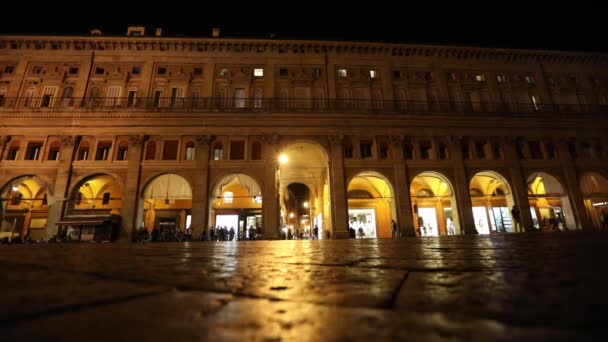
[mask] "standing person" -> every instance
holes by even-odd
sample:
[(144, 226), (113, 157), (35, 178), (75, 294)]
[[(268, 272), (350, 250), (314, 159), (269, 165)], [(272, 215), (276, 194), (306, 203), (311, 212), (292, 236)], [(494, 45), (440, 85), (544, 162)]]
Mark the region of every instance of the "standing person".
[(513, 218), (515, 231), (517, 232), (521, 231), (520, 216), (520, 212), (518, 208), (514, 205), (513, 206), (511, 210), (511, 214)]
[(393, 219), (391, 222), (392, 236), (392, 238), (397, 238), (398, 236), (398, 230), (396, 222)]
[(319, 230), (317, 225), (315, 225), (313, 231), (313, 239), (318, 239), (318, 230)]
[(451, 218), (447, 218), (447, 223), (446, 223), (448, 230), (448, 235), (455, 235), (454, 226), (453, 220)]

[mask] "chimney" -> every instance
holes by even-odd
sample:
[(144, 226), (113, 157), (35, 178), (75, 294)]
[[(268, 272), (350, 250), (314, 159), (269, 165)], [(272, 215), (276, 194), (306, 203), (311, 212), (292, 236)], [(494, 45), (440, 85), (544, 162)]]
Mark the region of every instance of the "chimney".
[(212, 37), (217, 38), (220, 36), (220, 28), (218, 27), (213, 27), (212, 30)]
[(155, 36), (158, 37), (162, 36), (162, 28), (156, 28)]

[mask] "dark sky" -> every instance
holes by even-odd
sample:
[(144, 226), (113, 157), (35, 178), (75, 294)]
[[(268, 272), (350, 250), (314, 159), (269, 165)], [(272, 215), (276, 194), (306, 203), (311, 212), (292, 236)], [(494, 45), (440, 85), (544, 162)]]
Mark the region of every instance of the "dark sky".
[[(480, 2), (450, 1), (448, 6), (438, 1), (315, 1), (248, 1), (243, 4), (235, 1), (218, 0), (193, 2), (174, 1), (180, 7), (170, 8), (166, 5), (156, 5), (150, 1), (143, 3), (125, 0), (121, 2), (101, 1), (60, 2), (63, 7), (35, 4), (25, 1), (13, 1), (2, 5), (2, 19), (0, 23), (0, 34), (46, 34), (87, 35), (92, 28), (99, 28), (107, 35), (124, 35), (128, 24), (144, 24), (152, 34), (155, 27), (162, 27), (165, 36), (209, 36), (213, 26), (220, 26), (224, 37), (251, 37), (268, 38), (273, 32), (277, 38), (317, 39), (394, 42), (567, 50), (608, 51), (608, 16), (594, 4), (577, 1), (560, 5), (555, 0), (548, 8), (531, 0), (524, 2), (490, 1)], [(154, 1), (164, 4), (168, 1)]]

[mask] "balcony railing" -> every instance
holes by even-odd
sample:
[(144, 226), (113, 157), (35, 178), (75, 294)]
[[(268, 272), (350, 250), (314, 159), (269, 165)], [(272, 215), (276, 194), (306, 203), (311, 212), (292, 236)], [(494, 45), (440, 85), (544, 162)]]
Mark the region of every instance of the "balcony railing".
[(47, 111), (67, 112), (74, 111), (129, 111), (152, 112), (312, 112), (358, 113), (505, 113), (608, 113), (608, 105), (590, 104), (549, 104), (517, 103), (457, 102), (453, 101), (443, 102), (375, 100), (329, 99), (279, 98), (119, 98), (110, 97), (100, 98), (55, 98), (51, 97), (35, 98), (8, 98), (0, 97), (0, 112), (24, 112)]

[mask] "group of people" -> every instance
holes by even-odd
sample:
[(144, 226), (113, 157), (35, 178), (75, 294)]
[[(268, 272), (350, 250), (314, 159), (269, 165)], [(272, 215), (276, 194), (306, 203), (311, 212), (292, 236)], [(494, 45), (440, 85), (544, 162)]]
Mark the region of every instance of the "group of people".
[(258, 226), (251, 225), (248, 229), (244, 229), (244, 230), (237, 233), (233, 227), (228, 228), (224, 226), (211, 227), (208, 231), (204, 230), (200, 237), (201, 241), (225, 241), (248, 240), (257, 240), (262, 238), (262, 229)]
[[(291, 227), (287, 227), (281, 230), (281, 239), (292, 240), (305, 240), (310, 239), (314, 240), (319, 239), (319, 229), (317, 225), (314, 225), (311, 234), (310, 229), (303, 230), (301, 229), (294, 229), (293, 231)], [(329, 238), (328, 236), (325, 238)]]

